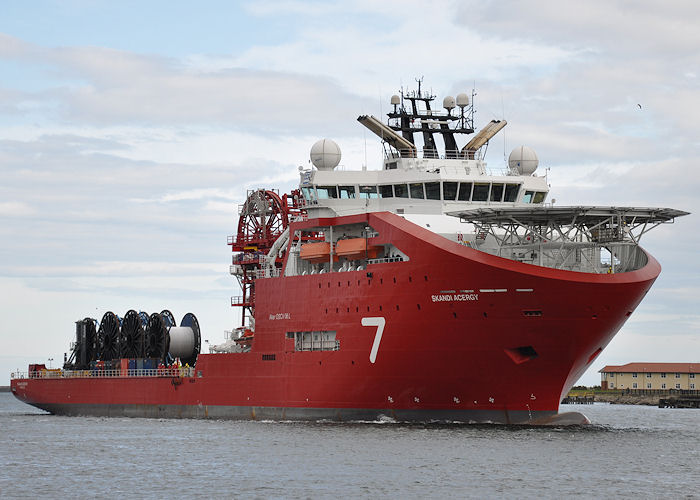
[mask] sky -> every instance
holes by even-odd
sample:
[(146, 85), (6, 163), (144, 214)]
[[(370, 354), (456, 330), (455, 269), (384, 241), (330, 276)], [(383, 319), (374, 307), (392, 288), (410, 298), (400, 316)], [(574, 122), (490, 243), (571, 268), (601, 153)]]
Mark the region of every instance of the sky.
[(171, 309), (179, 320), (187, 311), (197, 314), (204, 338), (215, 344), (240, 321), (228, 300), (239, 291), (228, 271), (231, 257), (226, 237), (236, 232), (237, 210), (248, 190), (263, 187), (288, 192), (298, 183), (298, 166), (308, 164), (310, 146), (321, 137), (338, 142), (346, 169), (381, 168), (381, 147), (355, 120), (359, 114), (386, 114), (391, 94), (414, 85), (417, 77), (440, 98), (476, 88), (477, 129), (493, 119), (507, 118), (508, 126), (489, 145), (487, 159), (491, 168), (500, 168), (511, 149), (524, 143), (536, 150), (558, 206), (587, 204), (672, 207), (694, 213), (652, 231), (641, 243), (662, 264), (663, 272), (641, 305), (579, 383), (599, 385), (602, 366), (632, 362), (700, 362), (700, 275), (699, 242), (700, 142), (700, 2), (607, 1), (412, 1), (301, 2), (163, 1), (40, 0), (33, 2), (7, 0), (0, 5), (0, 341), (0, 385), (9, 385), (10, 373), (37, 361), (59, 366), (75, 334), (74, 322), (85, 317), (101, 318), (106, 311)]

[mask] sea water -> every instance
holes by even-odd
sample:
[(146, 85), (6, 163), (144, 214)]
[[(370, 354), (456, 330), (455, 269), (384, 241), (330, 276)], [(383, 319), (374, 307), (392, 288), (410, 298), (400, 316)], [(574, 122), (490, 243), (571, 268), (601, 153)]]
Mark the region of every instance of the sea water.
[(52, 416), (18, 401), (10, 393), (0, 393), (0, 498), (110, 497), (115, 498), (370, 498), (560, 498), (573, 495), (585, 498), (700, 498), (700, 410), (603, 404), (562, 406), (561, 411), (583, 411), (593, 424), (579, 427), (543, 428), (488, 425), (408, 425), (385, 420), (365, 423), (173, 420)]

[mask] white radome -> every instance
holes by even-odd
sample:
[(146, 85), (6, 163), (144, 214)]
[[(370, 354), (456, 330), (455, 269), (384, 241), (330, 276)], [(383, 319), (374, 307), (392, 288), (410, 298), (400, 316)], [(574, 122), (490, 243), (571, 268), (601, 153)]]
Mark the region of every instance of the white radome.
[(443, 107), (448, 110), (451, 110), (455, 108), (456, 104), (455, 98), (451, 96), (446, 96), (443, 100)]
[(461, 108), (468, 106), (469, 102), (469, 98), (467, 94), (465, 93), (461, 93), (456, 96), (456, 104)]
[(508, 163), (509, 167), (518, 171), (519, 175), (532, 175), (538, 167), (538, 158), (535, 152), (532, 148), (523, 145), (513, 149), (509, 156)]
[(312, 146), (310, 153), (310, 158), (313, 165), (319, 170), (332, 170), (339, 164), (341, 157), (341, 152), (339, 146), (332, 139), (321, 139)]

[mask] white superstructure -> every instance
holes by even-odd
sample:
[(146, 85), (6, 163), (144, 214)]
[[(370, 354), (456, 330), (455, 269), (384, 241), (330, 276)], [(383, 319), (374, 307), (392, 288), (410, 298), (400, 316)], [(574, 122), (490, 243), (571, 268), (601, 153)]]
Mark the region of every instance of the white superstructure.
[[(419, 83), (419, 91), (392, 97), (391, 104), (395, 107), (386, 125), (373, 116), (361, 116), (357, 120), (382, 139), (385, 152), (382, 170), (340, 170), (336, 168), (340, 158), (340, 149), (331, 139), (323, 139), (314, 144), (311, 152), (312, 168), (300, 170), (301, 202), (310, 217), (328, 217), (380, 211), (390, 211), (455, 240), (456, 234), (466, 230), (455, 217), (445, 217), (447, 213), (479, 208), (498, 207), (523, 207), (544, 204), (549, 190), (546, 177), (536, 173), (538, 162), (535, 152), (527, 146), (518, 146), (510, 155), (508, 165), (499, 172), (490, 172), (479, 154), (479, 149), (486, 145), (489, 139), (506, 125), (505, 120), (490, 122), (460, 149), (455, 138), (459, 134), (473, 134), (473, 111), (465, 94), (456, 100), (448, 95), (443, 101), (446, 111), (430, 110), (430, 103), (435, 97), (421, 92)], [(417, 132), (423, 136), (422, 151), (415, 146), (414, 136)], [(444, 149), (439, 153), (435, 137), (442, 138)], [(452, 115), (456, 103), (460, 108), (460, 115)]]

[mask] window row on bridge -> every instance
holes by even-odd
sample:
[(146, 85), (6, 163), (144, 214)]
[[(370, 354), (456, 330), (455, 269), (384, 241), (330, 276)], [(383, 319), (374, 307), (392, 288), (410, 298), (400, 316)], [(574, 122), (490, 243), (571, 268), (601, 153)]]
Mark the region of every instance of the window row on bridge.
[[(504, 202), (517, 202), (522, 185), (514, 183), (446, 182), (429, 182), (384, 184), (380, 185), (318, 186), (302, 188), (306, 200), (343, 199), (350, 199), (361, 198), (365, 199), (394, 198), (420, 199), (449, 201)], [(524, 191), (521, 202), (526, 203), (543, 203), (547, 193), (538, 191)]]

